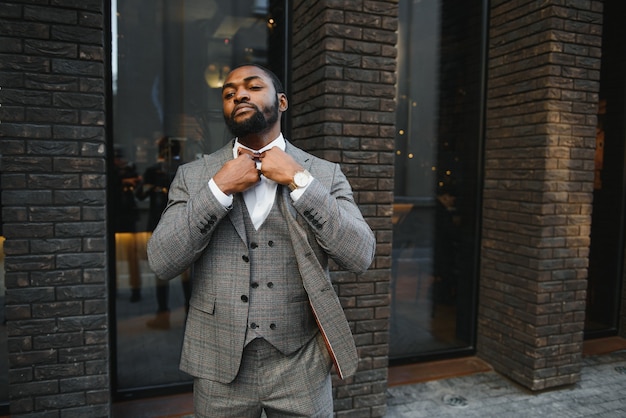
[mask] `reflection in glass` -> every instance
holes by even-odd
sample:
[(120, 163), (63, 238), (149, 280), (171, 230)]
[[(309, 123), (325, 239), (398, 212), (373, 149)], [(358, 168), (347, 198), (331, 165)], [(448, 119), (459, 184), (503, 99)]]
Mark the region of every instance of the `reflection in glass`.
[(460, 2), (448, 0), (427, 0), (416, 2), (400, 0), (399, 40), (398, 105), (396, 125), (395, 194), (393, 221), (392, 304), (390, 343), (390, 359), (399, 361), (471, 348), (474, 338), (477, 230), (478, 220), (478, 164), (481, 139), (483, 48), (483, 0)]
[(624, 157), (626, 149), (624, 115), (626, 100), (624, 96), (626, 61), (623, 51), (623, 41), (626, 31), (623, 23), (626, 12), (623, 2), (607, 2), (604, 8), (603, 31), (611, 36), (605, 36), (602, 45), (599, 102), (596, 132), (595, 171), (590, 239), (591, 239), (586, 294), (585, 337), (589, 339), (616, 335), (620, 325), (620, 311), (623, 312), (621, 290), (624, 274), (624, 234), (625, 170)]
[(5, 238), (0, 234), (0, 354), (0, 405), (8, 404), (9, 400), (9, 395), (8, 374), (9, 370), (8, 341), (8, 337), (5, 313), (5, 297), (6, 291), (5, 280), (4, 257), (4, 244)]
[(170, 282), (161, 282), (151, 271), (147, 262), (146, 245), (167, 201), (167, 191), (179, 165), (219, 149), (230, 137), (222, 118), (221, 87), (225, 76), (234, 66), (244, 63), (257, 63), (280, 68), (275, 72), (280, 75), (283, 62), (269, 62), (268, 45), (282, 16), (270, 16), (270, 10), (279, 10), (278, 3), (265, 0), (118, 0), (112, 3), (112, 60), (114, 148), (115, 162), (110, 178), (112, 225), (115, 230), (116, 342), (116, 386), (119, 391), (190, 383), (190, 377), (177, 370), (191, 283), (189, 271)]

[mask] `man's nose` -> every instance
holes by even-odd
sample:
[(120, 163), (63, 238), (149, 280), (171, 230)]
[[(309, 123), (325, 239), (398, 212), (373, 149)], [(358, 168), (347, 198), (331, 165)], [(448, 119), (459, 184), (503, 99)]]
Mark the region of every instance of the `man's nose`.
[(238, 89), (235, 96), (235, 102), (237, 103), (244, 102), (249, 100), (249, 95), (247, 90), (245, 89)]

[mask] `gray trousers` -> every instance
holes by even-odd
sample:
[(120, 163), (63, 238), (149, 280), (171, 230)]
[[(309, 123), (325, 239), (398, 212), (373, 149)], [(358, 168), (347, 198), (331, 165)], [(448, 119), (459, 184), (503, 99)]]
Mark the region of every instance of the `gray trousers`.
[(333, 416), (333, 402), (330, 372), (332, 362), (319, 332), (314, 338), (292, 355), (286, 356), (263, 339), (256, 339), (245, 347), (239, 372), (234, 381), (228, 384), (198, 378), (194, 379), (194, 404), (195, 418), (209, 418), (244, 417), (259, 418), (264, 410), (267, 418), (290, 417), (307, 417), (328, 418)]

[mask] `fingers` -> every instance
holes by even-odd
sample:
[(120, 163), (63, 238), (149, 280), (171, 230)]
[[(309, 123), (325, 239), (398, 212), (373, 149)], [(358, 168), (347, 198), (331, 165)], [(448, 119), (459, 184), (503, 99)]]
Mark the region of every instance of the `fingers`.
[(294, 173), (303, 169), (291, 156), (277, 147), (274, 147), (260, 154), (260, 159), (262, 163), (262, 174), (269, 179), (277, 183), (285, 185), (289, 184), (292, 180)]
[(261, 157), (262, 159), (264, 152), (263, 154), (246, 150), (242, 148), (238, 148), (238, 154), (239, 156), (243, 155), (247, 157), (255, 162), (255, 166), (259, 176), (262, 174), (262, 170)]

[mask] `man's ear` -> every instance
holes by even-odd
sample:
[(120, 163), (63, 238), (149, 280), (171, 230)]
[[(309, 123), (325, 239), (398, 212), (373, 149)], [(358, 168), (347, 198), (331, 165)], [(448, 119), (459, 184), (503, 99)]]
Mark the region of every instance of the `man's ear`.
[(278, 93), (279, 111), (284, 112), (288, 109), (288, 100), (285, 94), (283, 93)]

